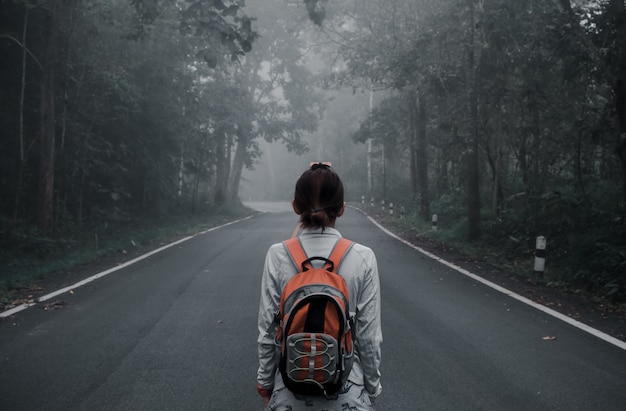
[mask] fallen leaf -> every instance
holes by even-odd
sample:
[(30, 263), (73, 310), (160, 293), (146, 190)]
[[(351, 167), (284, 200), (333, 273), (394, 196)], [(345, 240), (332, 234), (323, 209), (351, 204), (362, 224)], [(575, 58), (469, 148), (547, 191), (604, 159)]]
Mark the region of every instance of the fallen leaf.
[(43, 308), (45, 310), (57, 309), (62, 308), (60, 307), (70, 304), (66, 301), (60, 300), (56, 300), (54, 301), (53, 301), (44, 305)]

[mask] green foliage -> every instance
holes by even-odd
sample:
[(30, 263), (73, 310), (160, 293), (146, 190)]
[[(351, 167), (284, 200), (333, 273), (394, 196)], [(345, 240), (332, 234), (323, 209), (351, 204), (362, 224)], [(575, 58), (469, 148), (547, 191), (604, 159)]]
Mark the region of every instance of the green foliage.
[[(100, 232), (144, 218), (185, 211), (200, 213), (221, 201), (236, 203), (241, 169), (254, 167), (266, 142), (279, 141), (299, 155), (314, 146), (316, 155), (335, 162), (350, 182), (349, 195), (358, 201), (362, 195), (404, 206), (410, 216), (418, 206), (439, 215), (442, 231), (437, 235), (462, 238), (468, 227), (468, 158), (478, 158), (483, 236), (474, 246), (498, 245), (488, 253), (515, 262), (529, 259), (537, 234), (546, 236), (551, 246), (548, 275), (617, 299), (623, 298), (623, 165), (615, 154), (625, 116), (617, 85), (624, 84), (626, 14), (610, 7), (614, 2), (583, 2), (573, 15), (559, 2), (489, 0), (476, 7), (458, 0), (328, 2), (324, 0), (304, 0), (299, 7), (284, 7), (282, 0), (254, 2), (244, 9), (243, 0), (197, 0), (186, 2), (134, 0), (127, 2), (74, 3), (58, 2), (54, 40), (41, 37), (49, 11), (46, 7), (30, 9), (24, 39), (24, 4), (4, 1), (0, 15), (0, 127), (4, 133), (0, 143), (0, 215), (12, 224), (3, 237), (24, 245), (24, 253), (44, 257), (72, 247), (84, 232)], [(31, 228), (37, 214), (40, 155), (40, 89), (43, 69), (55, 75), (54, 230), (45, 236)], [(342, 102), (322, 118), (336, 91), (319, 94), (319, 83), (352, 87), (360, 103)], [(57, 47), (57, 64), (46, 68), (43, 57), (52, 43)], [(333, 62), (332, 75), (320, 80), (324, 60)], [(371, 90), (375, 108), (362, 116), (368, 105)], [(371, 153), (363, 143), (355, 150), (353, 142), (373, 142)], [(373, 187), (365, 175), (370, 160)], [(428, 184), (417, 178), (427, 172)], [(594, 263), (578, 259), (589, 254)], [(478, 149), (469, 143), (478, 136)], [(323, 56), (331, 43), (338, 46)], [(306, 13), (315, 26), (305, 24)]]
[(311, 21), (317, 25), (321, 25), (326, 17), (326, 4), (329, 0), (303, 0), (309, 17)]
[[(150, 35), (150, 30), (162, 16), (175, 9), (180, 14), (179, 23), (180, 33), (185, 36), (191, 35), (202, 38), (210, 44), (216, 44), (225, 47), (233, 62), (251, 50), (253, 41), (259, 36), (252, 28), (252, 19), (244, 13), (244, 0), (198, 0), (186, 2), (185, 7), (180, 9), (181, 3), (171, 0), (160, 2), (156, 0), (131, 0), (130, 3), (134, 9), (133, 23), (126, 37), (130, 39), (144, 39)], [(224, 51), (214, 45), (202, 50), (198, 53), (211, 67), (215, 67), (219, 59), (215, 56)]]
[(625, 226), (619, 208), (607, 209), (593, 207), (577, 195), (555, 192), (536, 198), (517, 197), (509, 202), (506, 213), (490, 224), (485, 224), (484, 235), (481, 243), (490, 249), (494, 248), (488, 244), (498, 244), (497, 252), (502, 260), (530, 262), (534, 251), (536, 237), (541, 235), (547, 238), (546, 281), (563, 284), (569, 284), (573, 288), (581, 287), (589, 292), (617, 301), (623, 301), (626, 296), (626, 290), (623, 276), (625, 260)]
[(163, 215), (153, 218), (134, 219), (129, 221), (106, 222), (89, 227), (79, 226), (68, 227), (52, 236), (43, 235), (38, 229), (28, 222), (15, 223), (7, 220), (0, 220), (0, 264), (3, 268), (0, 278), (0, 306), (11, 301), (10, 294), (16, 290), (31, 288), (46, 277), (75, 269), (81, 265), (108, 256), (120, 253), (124, 254), (140, 247), (151, 247), (164, 241), (170, 241), (249, 214), (252, 212), (241, 205), (224, 207), (216, 207), (196, 215), (179, 213)]
[(626, 241), (616, 242), (614, 238), (624, 238), (624, 229), (612, 229), (608, 227), (602, 227), (584, 233), (584, 235), (579, 234), (573, 235), (570, 239), (571, 247), (562, 260), (564, 266), (572, 267), (572, 271), (559, 273), (559, 278), (565, 281), (574, 283), (574, 285), (603, 296), (612, 301), (621, 302), (626, 298), (626, 279), (624, 275), (626, 271)]
[(383, 144), (392, 154), (396, 148), (405, 146), (408, 112), (405, 101), (402, 97), (396, 96), (385, 99), (373, 109), (368, 118), (361, 122), (360, 128), (353, 136), (353, 140), (358, 142), (365, 143), (370, 137), (378, 144)]
[(464, 193), (460, 190), (452, 190), (450, 192), (440, 196), (432, 202), (433, 213), (439, 215), (442, 221), (457, 221), (465, 217), (464, 201)]
[[(548, 237), (548, 280), (584, 288), (617, 301), (625, 299), (623, 278), (624, 256), (624, 159), (614, 156), (625, 112), (619, 88), (624, 82), (624, 35), (626, 14), (617, 2), (587, 2), (572, 14), (567, 2), (545, 2), (489, 0), (474, 8), (461, 1), (426, 1), (417, 6), (413, 1), (397, 1), (390, 8), (386, 2), (370, 0), (332, 19), (343, 37), (357, 39), (339, 50), (346, 62), (344, 73), (333, 73), (334, 80), (357, 87), (390, 89), (390, 97), (378, 102), (352, 138), (363, 143), (369, 139), (376, 145), (371, 156), (375, 169), (389, 163), (402, 165), (395, 178), (415, 184), (417, 164), (409, 153), (419, 149), (406, 122), (412, 116), (402, 95), (415, 92), (427, 116), (419, 125), (426, 128), (431, 211), (439, 216), (442, 230), (436, 234), (467, 248), (485, 249), (485, 254), (521, 267), (529, 267), (537, 235)], [(472, 194), (466, 161), (477, 153), (470, 143), (477, 134), (482, 236), (471, 245), (461, 241), (469, 227), (468, 195)], [(404, 201), (401, 190), (389, 190), (387, 201)], [(407, 204), (408, 215), (414, 215), (419, 204), (414, 197)], [(385, 159), (378, 155), (384, 146)], [(582, 256), (591, 257), (583, 263)]]

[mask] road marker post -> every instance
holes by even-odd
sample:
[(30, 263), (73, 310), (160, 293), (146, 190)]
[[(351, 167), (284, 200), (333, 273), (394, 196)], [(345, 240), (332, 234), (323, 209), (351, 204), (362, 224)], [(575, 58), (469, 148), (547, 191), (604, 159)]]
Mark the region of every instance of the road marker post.
[(535, 260), (534, 265), (534, 271), (543, 274), (545, 267), (546, 245), (546, 238), (543, 236), (538, 236), (536, 239)]

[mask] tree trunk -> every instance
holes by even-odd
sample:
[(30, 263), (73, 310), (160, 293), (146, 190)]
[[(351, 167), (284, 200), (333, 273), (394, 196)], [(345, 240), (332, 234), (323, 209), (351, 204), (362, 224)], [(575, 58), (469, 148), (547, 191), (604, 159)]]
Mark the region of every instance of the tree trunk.
[(53, 214), (54, 194), (55, 124), (54, 69), (56, 57), (55, 2), (51, 2), (50, 10), (44, 18), (45, 36), (45, 60), (41, 83), (40, 108), (41, 123), (40, 138), (40, 162), (38, 206), (38, 226), (41, 231), (46, 232), (50, 231)]
[(80, 171), (81, 175), (80, 182), (78, 202), (77, 221), (81, 228), (83, 224), (83, 212), (84, 196), (84, 192), (86, 175), (86, 171), (84, 167), (81, 167)]
[(227, 146), (227, 134), (222, 130), (216, 130), (216, 176), (214, 200), (216, 203), (221, 204), (226, 200), (228, 187), (228, 182), (230, 171), (230, 160), (228, 154), (229, 149)]
[(196, 205), (198, 196), (199, 186), (201, 175), (200, 171), (196, 171), (196, 172), (194, 176), (194, 180), (191, 203), (192, 201), (191, 207), (192, 215), (195, 215), (196, 211)]
[(182, 205), (183, 201), (183, 194), (184, 172), (184, 142), (181, 142), (180, 156), (179, 163), (178, 177), (177, 192), (177, 200), (179, 205)]
[(247, 153), (247, 149), (249, 138), (246, 131), (240, 130), (232, 166), (228, 187), (228, 194), (227, 201), (232, 204), (239, 202), (240, 200), (238, 196), (240, 181)]
[[(616, 75), (611, 69), (610, 63), (605, 60), (600, 51), (591, 41), (579, 24), (579, 19), (574, 12), (571, 6), (571, 0), (559, 0), (564, 11), (568, 16), (572, 27), (578, 27), (578, 33), (585, 47), (586, 51), (597, 67), (603, 74), (608, 84), (613, 87), (615, 94), (615, 106), (619, 122), (619, 128), (618, 145), (616, 151), (622, 166), (622, 174), (623, 196), (624, 202), (626, 205), (626, 78), (624, 74), (625, 67), (618, 65), (617, 70), (619, 74)], [(611, 0), (609, 10), (617, 19), (626, 12), (626, 6), (623, 0)], [(620, 56), (623, 62), (626, 58), (626, 56)]]
[(19, 214), (20, 206), (20, 202), (25, 171), (24, 124), (24, 106), (26, 79), (27, 31), (29, 11), (28, 4), (24, 3), (24, 18), (22, 34), (22, 70), (20, 91), (19, 120), (19, 130), (18, 134), (19, 140), (18, 175), (15, 193), (14, 211), (13, 220), (17, 221)]
[(619, 79), (617, 82), (615, 89), (616, 99), (616, 108), (619, 122), (620, 140), (617, 152), (622, 165), (623, 193), (623, 201), (626, 206), (626, 83)]
[(417, 137), (416, 126), (417, 118), (415, 96), (411, 93), (409, 93), (408, 103), (409, 105), (408, 110), (409, 114), (408, 125), (408, 135), (409, 157), (409, 169), (411, 189), (411, 193), (414, 199), (417, 199), (419, 191), (418, 168), (417, 161), (418, 163), (417, 146)]
[(419, 209), (420, 217), (425, 221), (430, 221), (430, 211), (428, 173), (427, 133), (426, 124), (427, 119), (426, 114), (426, 109), (419, 91), (412, 91), (410, 94), (410, 107), (412, 123), (410, 127), (412, 136), (414, 154), (413, 159), (414, 163), (414, 183), (416, 190), (419, 194)]
[(500, 217), (501, 211), (501, 192), (500, 177), (500, 152), (498, 149), (494, 166), (493, 176), (492, 199), (492, 210), (495, 218)]
[(369, 113), (370, 117), (369, 124), (369, 130), (370, 136), (367, 141), (367, 164), (368, 190), (368, 194), (370, 197), (373, 193), (373, 182), (372, 159), (372, 150), (373, 146), (372, 139), (372, 128), (371, 124), (372, 122), (371, 117), (373, 110), (373, 92), (374, 91), (370, 90), (369, 99)]
[(469, 0), (470, 4), (470, 32), (468, 62), (469, 108), (470, 116), (470, 129), (467, 144), (466, 167), (467, 165), (467, 194), (468, 228), (468, 237), (469, 241), (477, 239), (481, 235), (480, 222), (480, 202), (479, 179), (478, 154), (478, 75), (476, 61), (481, 61), (476, 56), (475, 9), (474, 0)]
[[(619, 141), (617, 151), (622, 167), (623, 197), (624, 204), (626, 208), (626, 77), (624, 73), (626, 69), (626, 55), (621, 55), (622, 64), (618, 66), (619, 74), (614, 80), (615, 106), (618, 119), (619, 135)], [(614, 13), (616, 19), (625, 20), (626, 6), (623, 0), (611, 0), (611, 12)]]
[(493, 213), (496, 218), (500, 217), (503, 203), (502, 176), (503, 171), (502, 160), (502, 150), (497, 146), (493, 151), (487, 144), (486, 149), (487, 160), (492, 173), (492, 193), (491, 204)]
[(428, 156), (427, 133), (427, 120), (426, 107), (423, 100), (420, 95), (418, 102), (418, 168), (419, 172), (418, 176), (420, 183), (420, 189), (421, 199), (420, 206), (422, 218), (426, 221), (430, 221), (430, 195), (428, 173)]

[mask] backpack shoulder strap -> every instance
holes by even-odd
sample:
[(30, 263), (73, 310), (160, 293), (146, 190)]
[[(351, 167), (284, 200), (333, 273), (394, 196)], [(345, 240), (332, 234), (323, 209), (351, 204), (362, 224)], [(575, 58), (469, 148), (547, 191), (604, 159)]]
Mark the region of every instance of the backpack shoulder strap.
[[(308, 257), (302, 246), (300, 239), (296, 237), (283, 241), (283, 243), (288, 252), (291, 259), (299, 272), (305, 269), (303, 264), (307, 261)], [(328, 260), (332, 261), (334, 268), (334, 272), (337, 272), (340, 265), (344, 257), (354, 244), (353, 241), (341, 237), (335, 244), (328, 259)]]
[(329, 258), (333, 262), (334, 266), (334, 272), (338, 272), (340, 265), (342, 262), (344, 257), (347, 253), (352, 247), (354, 243), (353, 241), (347, 239), (342, 237), (338, 240), (333, 249)]
[(296, 267), (298, 271), (302, 271), (304, 269), (303, 264), (308, 258), (303, 248), (299, 238), (295, 237), (282, 241), (293, 263)]

